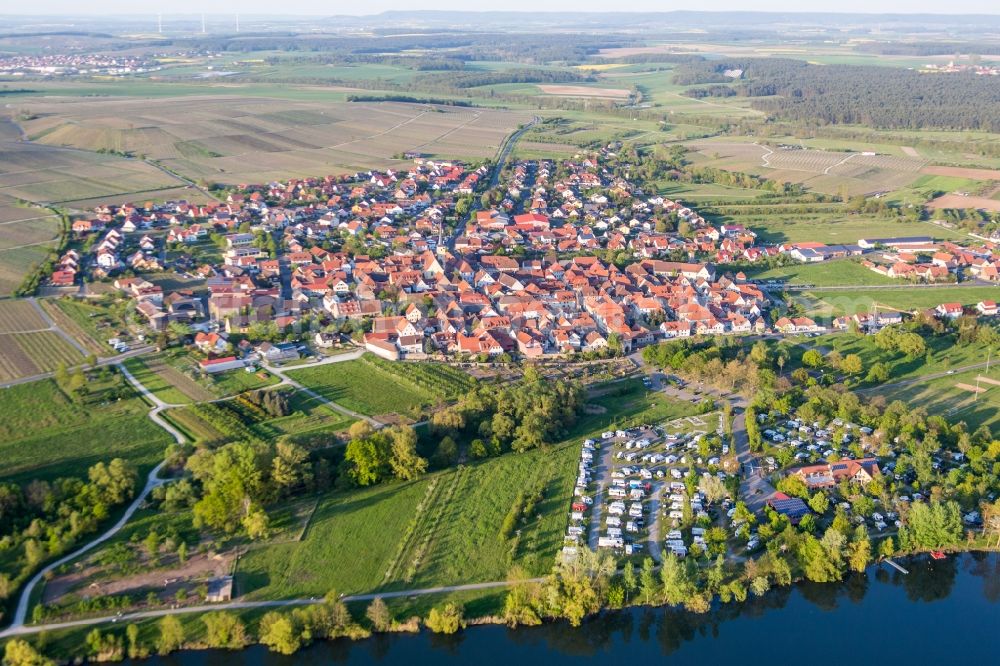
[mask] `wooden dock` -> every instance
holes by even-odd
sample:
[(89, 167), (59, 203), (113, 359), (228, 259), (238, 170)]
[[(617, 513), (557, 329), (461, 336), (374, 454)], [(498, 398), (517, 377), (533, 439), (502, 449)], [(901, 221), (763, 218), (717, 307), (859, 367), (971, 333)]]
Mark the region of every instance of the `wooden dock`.
[(888, 564), (903, 574), (909, 574), (908, 570), (903, 567), (890, 558), (884, 558), (884, 562)]

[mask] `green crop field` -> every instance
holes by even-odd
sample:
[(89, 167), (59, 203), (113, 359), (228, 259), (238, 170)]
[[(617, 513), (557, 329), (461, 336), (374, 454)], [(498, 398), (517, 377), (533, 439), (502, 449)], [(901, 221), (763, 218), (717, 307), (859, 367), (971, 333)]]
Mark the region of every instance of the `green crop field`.
[[(147, 470), (162, 459), (164, 448), (174, 440), (147, 418), (148, 407), (138, 396), (113, 402), (75, 403), (67, 399), (51, 379), (5, 388), (0, 406), (0, 480), (22, 482), (34, 479), (51, 479), (63, 476), (78, 477), (96, 462), (122, 457)], [(45, 451), (45, 456), (39, 456), (38, 451)]]

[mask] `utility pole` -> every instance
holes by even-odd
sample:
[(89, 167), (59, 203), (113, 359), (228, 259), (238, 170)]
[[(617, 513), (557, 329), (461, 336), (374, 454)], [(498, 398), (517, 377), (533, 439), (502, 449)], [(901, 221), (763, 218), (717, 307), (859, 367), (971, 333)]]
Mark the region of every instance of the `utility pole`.
[(240, 24), (239, 13), (237, 13), (236, 16), (236, 32), (239, 33), (240, 31)]
[(201, 18), (201, 32), (202, 34), (206, 34), (206, 22), (205, 15), (206, 14), (202, 13)]
[[(974, 402), (978, 402), (978, 396), (980, 392), (980, 379), (983, 376), (977, 373), (976, 384), (976, 389), (974, 398)], [(990, 363), (992, 348), (988, 349), (988, 357), (986, 365), (986, 373), (988, 376)]]
[(162, 29), (162, 14), (158, 14), (157, 16), (158, 28), (158, 34), (162, 34), (163, 30)]

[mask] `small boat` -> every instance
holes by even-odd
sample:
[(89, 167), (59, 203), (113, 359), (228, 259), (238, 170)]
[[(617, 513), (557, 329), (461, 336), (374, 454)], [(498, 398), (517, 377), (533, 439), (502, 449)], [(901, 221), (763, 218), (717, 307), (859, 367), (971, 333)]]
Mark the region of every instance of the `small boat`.
[(938, 550), (934, 550), (930, 552), (931, 558), (935, 560), (941, 560), (946, 559), (946, 554), (942, 551)]

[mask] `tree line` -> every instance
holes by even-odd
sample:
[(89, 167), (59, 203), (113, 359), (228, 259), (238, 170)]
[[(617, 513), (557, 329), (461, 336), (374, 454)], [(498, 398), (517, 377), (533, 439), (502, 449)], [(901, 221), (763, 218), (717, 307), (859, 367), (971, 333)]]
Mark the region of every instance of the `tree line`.
[[(695, 62), (679, 65), (674, 76), (674, 82), (682, 85), (727, 83), (731, 85), (707, 88), (691, 94), (728, 96), (734, 94), (755, 99), (753, 107), (776, 117), (809, 125), (836, 124), (856, 124), (882, 129), (914, 129), (933, 128), (1000, 132), (1000, 110), (994, 102), (996, 97), (995, 83), (990, 78), (968, 74), (929, 74), (907, 69), (849, 65), (812, 65), (800, 60), (776, 58), (748, 58), (731, 60)], [(739, 82), (724, 73), (743, 70)]]

